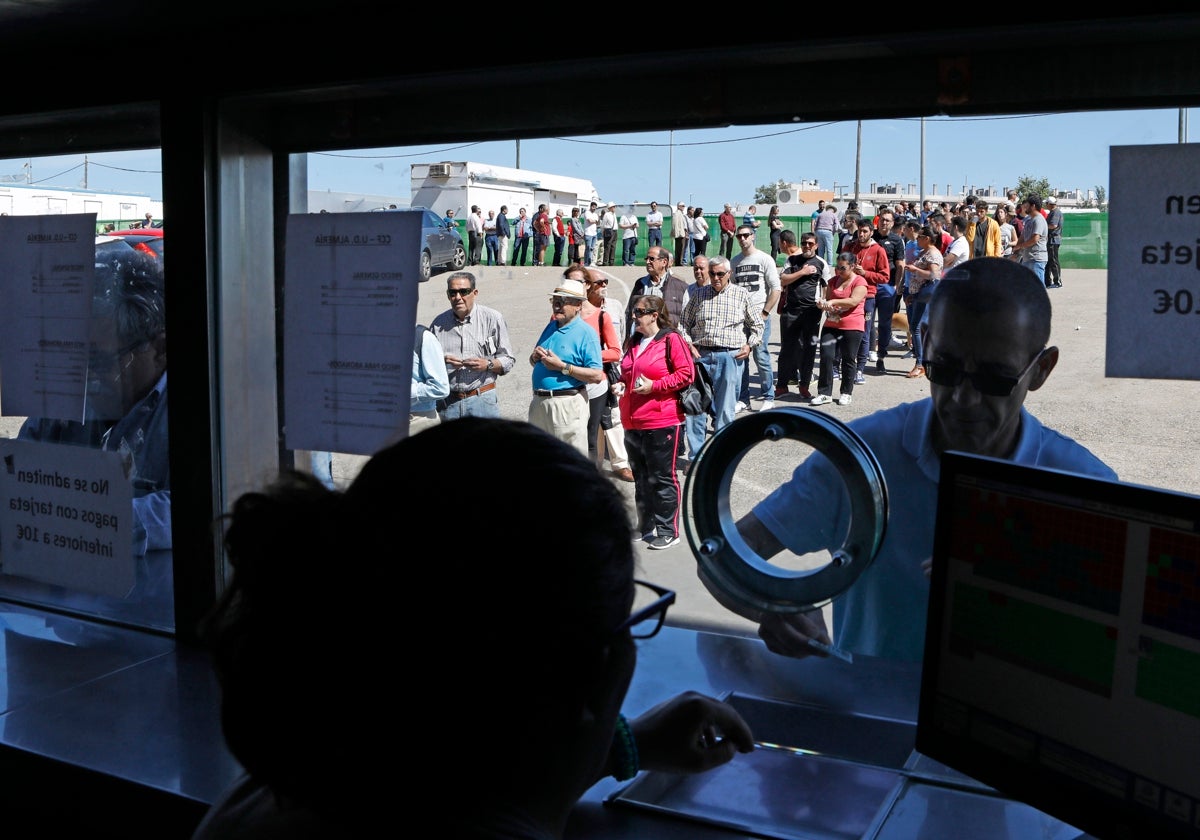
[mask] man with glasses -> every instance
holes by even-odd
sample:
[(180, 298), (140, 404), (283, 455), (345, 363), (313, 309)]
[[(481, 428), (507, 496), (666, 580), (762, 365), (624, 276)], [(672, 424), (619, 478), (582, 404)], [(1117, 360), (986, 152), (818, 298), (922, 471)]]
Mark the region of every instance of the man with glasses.
[[(968, 261), (946, 273), (933, 296), (923, 334), (931, 397), (877, 412), (849, 424), (876, 456), (888, 487), (901, 490), (889, 495), (888, 529), (873, 563), (833, 605), (834, 636), (838, 647), (862, 654), (907, 661), (921, 661), (941, 453), (954, 450), (1116, 480), (1116, 473), (1080, 444), (1040, 423), (1023, 406), (1027, 394), (1042, 387), (1057, 363), (1059, 348), (1047, 345), (1051, 328), (1051, 305), (1043, 282), (1029, 270), (1003, 258), (987, 257)], [(798, 466), (792, 478), (740, 520), (737, 527), (749, 546), (765, 559), (786, 548), (799, 556), (828, 546), (829, 534), (843, 520), (845, 484), (827, 459), (812, 458)], [(808, 640), (831, 643), (820, 612), (766, 618), (758, 631), (771, 651), (799, 657), (813, 653)]]
[(478, 291), (474, 274), (466, 271), (451, 273), (447, 280), (447, 295), (451, 308), (437, 316), (430, 325), (430, 330), (438, 340), (443, 350), (451, 391), (445, 399), (438, 402), (438, 414), (442, 421), (468, 416), (500, 418), (500, 412), (496, 390), (496, 378), (509, 372), (514, 364), (507, 326), (502, 315), (495, 310), (476, 303)]
[(805, 400), (811, 400), (813, 396), (809, 388), (816, 357), (822, 314), (816, 303), (832, 273), (832, 267), (817, 255), (817, 238), (813, 232), (804, 233), (797, 247), (795, 232), (785, 229), (779, 236), (787, 261), (779, 277), (783, 288), (784, 308), (780, 315), (781, 333), (781, 344), (776, 392), (780, 394), (789, 393), (788, 383), (793, 379), (797, 380), (799, 396)]
[[(741, 250), (730, 262), (733, 282), (748, 292), (751, 300), (759, 309), (762, 326), (761, 340), (755, 345), (752, 354), (760, 382), (761, 410), (774, 409), (775, 385), (769, 346), (771, 330), (771, 318), (780, 297), (780, 282), (775, 258), (755, 247), (755, 226), (744, 223), (737, 228), (736, 237)], [(749, 407), (750, 399), (749, 365), (743, 367), (742, 379), (734, 412), (740, 412)]]
[(625, 322), (624, 337), (631, 335), (634, 327), (634, 319), (632, 311), (634, 301), (640, 296), (647, 295), (664, 298), (665, 303), (673, 324), (677, 326), (682, 313), (689, 284), (671, 273), (672, 254), (660, 246), (648, 249), (645, 261), (647, 274), (635, 281), (625, 309)]
[[(763, 334), (762, 307), (753, 303), (747, 290), (731, 282), (732, 271), (729, 260), (720, 256), (709, 258), (710, 285), (696, 288), (690, 295), (679, 324), (679, 330), (692, 347), (694, 357), (706, 367), (713, 385), (713, 405), (714, 431), (719, 431), (733, 420), (744, 368), (753, 348), (761, 342)], [(704, 423), (687, 424), (688, 450), (691, 456), (699, 452), (705, 441)]]
[(533, 394), (528, 413), (530, 423), (571, 445), (586, 455), (589, 451), (588, 440), (589, 404), (586, 391), (587, 385), (607, 381), (603, 369), (601, 345), (598, 332), (579, 316), (587, 296), (585, 282), (575, 279), (562, 279), (551, 295), (552, 319), (543, 330), (529, 359), (533, 368), (532, 379)]

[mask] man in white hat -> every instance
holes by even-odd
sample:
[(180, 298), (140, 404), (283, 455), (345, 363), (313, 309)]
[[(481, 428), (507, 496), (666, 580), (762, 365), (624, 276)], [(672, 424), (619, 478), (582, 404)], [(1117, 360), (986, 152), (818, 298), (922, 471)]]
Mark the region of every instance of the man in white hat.
[(533, 394), (528, 413), (530, 423), (573, 446), (585, 455), (589, 452), (587, 428), (589, 409), (585, 386), (605, 381), (598, 333), (578, 316), (587, 297), (584, 282), (574, 279), (562, 279), (551, 295), (552, 319), (543, 330), (529, 359), (531, 365)]
[(675, 257), (678, 265), (689, 265), (688, 257), (690, 240), (687, 215), (685, 211), (686, 204), (680, 200), (675, 208), (672, 219), (672, 236), (675, 241)]
[(1061, 269), (1059, 258), (1059, 253), (1062, 237), (1063, 212), (1058, 208), (1055, 196), (1051, 195), (1046, 198), (1045, 202), (1048, 211), (1046, 215), (1047, 231), (1047, 259), (1045, 279), (1045, 283), (1048, 288), (1058, 288), (1062, 287)]

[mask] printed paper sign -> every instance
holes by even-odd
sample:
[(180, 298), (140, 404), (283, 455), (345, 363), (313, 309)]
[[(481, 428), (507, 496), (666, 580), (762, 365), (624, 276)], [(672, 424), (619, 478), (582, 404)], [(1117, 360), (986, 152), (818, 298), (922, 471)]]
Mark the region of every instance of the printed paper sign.
[(291, 215), (288, 219), (284, 300), (284, 438), (289, 448), (371, 455), (408, 426), (421, 246), (421, 211), (390, 212)]
[(42, 582), (119, 598), (126, 596), (134, 585), (135, 573), (132, 539), (132, 492), (120, 454), (82, 447), (5, 439), (0, 442), (0, 572)]
[(89, 358), (89, 319), (92, 304), (95, 252), (95, 213), (33, 216), (0, 216), (0, 322), (0, 389), (0, 402), (6, 415), (82, 420), (84, 410), (85, 383)]
[(1112, 147), (1110, 159), (1110, 196), (1106, 376), (1148, 379), (1200, 379), (1200, 356), (1191, 350), (1200, 345), (1200, 149), (1195, 144)]

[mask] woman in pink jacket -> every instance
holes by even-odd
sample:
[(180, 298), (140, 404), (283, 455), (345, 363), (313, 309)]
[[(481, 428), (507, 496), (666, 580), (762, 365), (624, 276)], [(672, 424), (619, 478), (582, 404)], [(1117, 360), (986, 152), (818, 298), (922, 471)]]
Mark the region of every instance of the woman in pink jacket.
[(680, 496), (676, 468), (676, 458), (684, 415), (677, 393), (693, 380), (694, 369), (690, 347), (672, 327), (664, 299), (656, 296), (640, 296), (635, 301), (633, 311), (635, 329), (625, 344), (625, 352), (621, 362), (621, 380), (612, 386), (619, 391), (621, 417), (630, 464), (634, 476), (638, 541), (650, 541), (650, 549), (666, 549), (680, 542), (678, 524)]

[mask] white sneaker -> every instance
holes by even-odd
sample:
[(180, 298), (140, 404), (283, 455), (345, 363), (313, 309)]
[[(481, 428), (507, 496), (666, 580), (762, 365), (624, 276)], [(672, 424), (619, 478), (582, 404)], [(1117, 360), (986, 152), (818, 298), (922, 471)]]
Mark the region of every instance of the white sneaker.
[(849, 394), (842, 394), (837, 398), (837, 403), (842, 406), (846, 406), (851, 404), (852, 400), (852, 396)]
[(761, 405), (759, 411), (767, 411), (771, 410), (775, 408), (775, 402), (772, 400), (764, 400)]
[(748, 408), (747, 404), (740, 401), (735, 402), (735, 414), (743, 412)]
[(832, 403), (832, 397), (827, 395), (817, 394), (810, 401), (810, 405), (817, 406)]
[(873, 362), (878, 361), (878, 355), (876, 351), (870, 351), (868, 355), (868, 361)]

